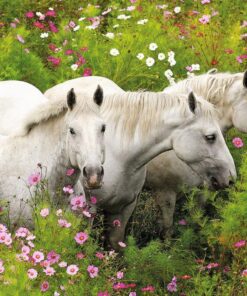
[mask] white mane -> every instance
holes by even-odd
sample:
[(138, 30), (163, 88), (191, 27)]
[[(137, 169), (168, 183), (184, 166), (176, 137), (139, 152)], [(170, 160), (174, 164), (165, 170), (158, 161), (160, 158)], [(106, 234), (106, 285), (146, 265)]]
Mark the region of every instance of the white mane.
[[(13, 136), (25, 136), (30, 132), (32, 128), (47, 121), (51, 119), (59, 116), (63, 114), (68, 110), (67, 100), (64, 96), (64, 98), (60, 99), (50, 100), (46, 101), (38, 105), (34, 108), (28, 112), (23, 121), (21, 126), (14, 132)], [(94, 103), (92, 98), (89, 99), (85, 94), (76, 93), (76, 104), (73, 110), (75, 114), (82, 111), (86, 112), (90, 110), (99, 115), (99, 106)]]
[[(131, 139), (139, 127), (142, 137), (147, 136), (160, 122), (164, 117), (164, 112), (168, 113), (177, 111), (176, 112), (185, 118), (190, 112), (188, 102), (188, 95), (171, 95), (160, 92), (159, 93), (151, 92), (137, 92), (129, 92), (118, 94), (110, 95), (104, 100), (101, 109), (105, 119), (115, 123), (115, 129), (119, 128), (123, 137), (126, 136)], [(202, 99), (197, 97), (197, 114), (210, 118), (217, 116), (215, 110), (212, 104)]]
[(180, 81), (173, 86), (164, 89), (164, 91), (169, 93), (172, 91), (176, 92), (187, 93), (191, 89), (196, 93), (200, 94), (203, 98), (215, 105), (219, 105), (223, 103), (226, 93), (233, 84), (237, 80), (243, 79), (243, 73), (238, 73), (234, 74), (228, 73), (218, 73), (214, 74), (204, 74), (193, 77)]

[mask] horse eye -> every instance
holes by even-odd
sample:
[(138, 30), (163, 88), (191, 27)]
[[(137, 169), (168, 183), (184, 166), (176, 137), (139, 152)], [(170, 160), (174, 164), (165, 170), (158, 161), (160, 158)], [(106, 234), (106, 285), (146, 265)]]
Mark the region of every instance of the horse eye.
[(69, 128), (70, 133), (71, 135), (75, 135), (75, 132), (73, 128)]
[(206, 135), (205, 138), (207, 142), (211, 143), (215, 142), (216, 138), (216, 135), (214, 134), (210, 135)]
[(106, 126), (107, 125), (103, 124), (101, 130), (102, 133), (104, 133), (106, 128)]

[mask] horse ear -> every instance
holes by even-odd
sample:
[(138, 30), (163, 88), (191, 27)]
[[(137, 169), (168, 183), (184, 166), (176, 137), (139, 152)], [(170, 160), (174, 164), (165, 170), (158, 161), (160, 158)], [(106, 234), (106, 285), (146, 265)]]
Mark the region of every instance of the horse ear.
[(210, 74), (215, 74), (219, 71), (218, 70), (217, 68), (213, 68), (211, 69), (206, 73), (208, 74), (212, 75)]
[(99, 106), (101, 106), (101, 105), (103, 101), (103, 89), (98, 85), (96, 90), (94, 94), (94, 98), (93, 98), (95, 103)]
[(243, 80), (243, 84), (246, 89), (247, 87), (247, 69), (244, 74)]
[(190, 92), (188, 97), (188, 101), (189, 107), (192, 113), (195, 113), (196, 105), (196, 100), (195, 96), (193, 92)]
[(67, 104), (70, 110), (72, 110), (74, 106), (76, 103), (76, 96), (74, 92), (74, 89), (73, 88), (68, 92), (67, 97)]

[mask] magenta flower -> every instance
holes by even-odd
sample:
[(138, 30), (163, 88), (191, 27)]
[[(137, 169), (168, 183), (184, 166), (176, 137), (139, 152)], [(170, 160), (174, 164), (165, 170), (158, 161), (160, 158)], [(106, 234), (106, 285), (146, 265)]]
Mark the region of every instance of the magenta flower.
[(210, 269), (219, 267), (219, 264), (217, 263), (210, 263), (205, 267), (210, 270)]
[(45, 208), (40, 211), (40, 215), (44, 218), (48, 216), (49, 214), (49, 209), (47, 208)]
[(45, 28), (44, 24), (38, 21), (35, 21), (33, 24), (34, 26), (40, 29), (44, 29)]
[(52, 17), (56, 17), (56, 12), (53, 10), (48, 10), (45, 15), (48, 16)]
[(49, 288), (49, 283), (46, 281), (45, 281), (41, 284), (40, 289), (42, 292), (46, 292)]
[(130, 291), (129, 296), (137, 296), (136, 292), (131, 292)]
[(122, 279), (124, 277), (124, 273), (120, 271), (118, 272), (117, 273), (117, 279)]
[(50, 264), (54, 264), (58, 262), (60, 258), (60, 255), (58, 254), (53, 250), (51, 251), (47, 254), (47, 260), (48, 260)]
[(103, 253), (99, 252), (98, 251), (95, 255), (97, 258), (101, 260), (104, 259), (105, 255)]
[(116, 227), (121, 227), (121, 223), (120, 220), (116, 219), (113, 221), (113, 226)]
[(47, 274), (45, 275), (51, 276), (55, 274), (55, 269), (53, 267), (47, 266), (46, 269), (42, 270)]
[(241, 248), (245, 246), (246, 245), (246, 241), (245, 240), (241, 240), (239, 241), (235, 243), (234, 242), (234, 247), (237, 248)]
[(35, 263), (38, 263), (44, 260), (44, 254), (43, 253), (39, 251), (35, 251), (32, 256), (32, 258), (33, 258)]
[(28, 178), (28, 183), (30, 186), (37, 185), (41, 180), (41, 174), (38, 172), (31, 174)]
[(209, 15), (203, 15), (199, 20), (200, 23), (205, 24), (209, 23), (211, 16)]
[(84, 77), (91, 76), (92, 76), (92, 69), (90, 68), (85, 68), (82, 76)]
[(75, 173), (75, 169), (71, 168), (70, 168), (66, 170), (66, 176), (71, 176)]
[(98, 267), (97, 267), (93, 265), (89, 265), (87, 269), (88, 272), (90, 277), (93, 278), (97, 277), (98, 275), (98, 271), (99, 271)]
[(241, 276), (243, 277), (247, 277), (247, 269), (246, 269), (242, 271)]
[(81, 253), (77, 253), (76, 256), (77, 259), (81, 259), (80, 260), (85, 258), (85, 255), (84, 254), (80, 252)]
[(72, 275), (76, 275), (79, 269), (77, 266), (78, 265), (69, 265), (66, 270), (67, 274)]
[(54, 67), (55, 66), (56, 67), (57, 65), (58, 67), (61, 62), (61, 58), (57, 58), (52, 56), (49, 56), (47, 59), (47, 61), (52, 63)]
[(79, 232), (79, 234), (78, 232), (74, 238), (78, 244), (82, 245), (83, 244), (88, 240), (88, 234), (84, 232)]
[(49, 21), (49, 27), (51, 32), (56, 33), (59, 31), (55, 25), (52, 21)]
[(110, 296), (110, 294), (106, 291), (102, 292), (100, 291), (97, 296)]
[(17, 40), (21, 43), (24, 44), (25, 42), (25, 41), (22, 36), (18, 34), (17, 36)]
[(97, 202), (97, 198), (94, 196), (93, 196), (89, 198), (91, 199), (90, 200), (91, 204), (96, 204)]
[(180, 219), (182, 220), (179, 220), (178, 224), (181, 225), (185, 226), (186, 224), (187, 226), (187, 221), (184, 219)]
[(243, 140), (241, 138), (237, 137), (233, 138), (232, 142), (235, 147), (238, 148), (242, 148), (244, 145)]
[(85, 207), (86, 203), (86, 201), (83, 195), (78, 195), (80, 196), (76, 196), (71, 199), (70, 203), (72, 207), (72, 210), (75, 210)]
[(25, 13), (25, 16), (28, 18), (33, 18), (34, 17), (34, 13), (31, 11), (29, 11)]

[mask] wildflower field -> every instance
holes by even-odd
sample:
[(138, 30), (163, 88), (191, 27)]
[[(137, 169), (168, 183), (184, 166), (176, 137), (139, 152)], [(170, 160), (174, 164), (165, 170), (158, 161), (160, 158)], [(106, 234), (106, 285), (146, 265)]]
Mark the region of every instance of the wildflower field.
[[(7, 222), (0, 224), (0, 295), (65, 295), (106, 296), (123, 295), (134, 296), (139, 295), (236, 296), (247, 295), (247, 155), (246, 150), (247, 136), (232, 129), (226, 135), (227, 142), (236, 164), (238, 176), (235, 186), (220, 192), (203, 192), (207, 197), (206, 207), (201, 209), (197, 206), (196, 195), (200, 190), (195, 188), (192, 192), (185, 192), (185, 196), (177, 203), (172, 237), (166, 240), (160, 239), (157, 218), (159, 214), (152, 197), (152, 191), (142, 191), (136, 210), (128, 226), (128, 235), (125, 242), (121, 242), (122, 254), (106, 250), (103, 246), (103, 219), (100, 212), (96, 217), (93, 225), (80, 197), (71, 198), (70, 208), (58, 206), (50, 201), (46, 180), (41, 179), (42, 168), (27, 180), (27, 186), (35, 186), (34, 205), (35, 228), (31, 230), (20, 226), (11, 230), (8, 219), (8, 205), (0, 204), (0, 219)], [(115, 0), (110, 1), (46, 0), (39, 1), (23, 0), (0, 0), (0, 80), (21, 80), (33, 84), (43, 92), (58, 83), (78, 77), (95, 75), (108, 77), (125, 90), (145, 89), (159, 91), (185, 77), (204, 73), (215, 67), (222, 72), (244, 72), (247, 67), (247, 2), (242, 0), (172, 0), (168, 1), (148, 0)], [(68, 170), (67, 177), (73, 176), (73, 170)], [(66, 193), (71, 193), (69, 188), (60, 188)], [(97, 203), (93, 196), (91, 203)], [(114, 221), (117, 228), (119, 221)]]

